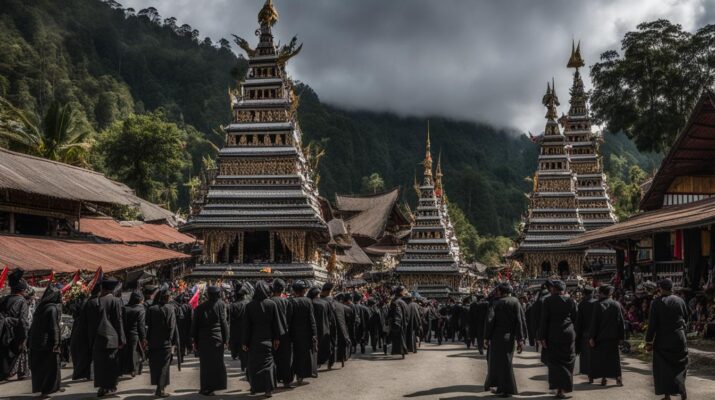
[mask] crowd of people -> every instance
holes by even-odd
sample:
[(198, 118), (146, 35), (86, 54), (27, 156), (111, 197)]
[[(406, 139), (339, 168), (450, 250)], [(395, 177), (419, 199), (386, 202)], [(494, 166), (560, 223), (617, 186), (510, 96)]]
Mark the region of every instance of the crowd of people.
[[(548, 280), (533, 293), (505, 282), (457, 301), (452, 298), (441, 304), (399, 286), (389, 289), (344, 289), (337, 293), (332, 282), (317, 287), (298, 279), (289, 286), (281, 279), (251, 283), (232, 281), (192, 288), (170, 282), (159, 285), (148, 284), (122, 298), (121, 283), (114, 278), (102, 278), (87, 292), (64, 303), (60, 287), (50, 284), (30, 311), (27, 299), (28, 286), (18, 269), (9, 278), (11, 293), (0, 301), (0, 380), (31, 375), (33, 391), (45, 397), (60, 390), (62, 363), (71, 360), (73, 380), (93, 380), (99, 398), (116, 392), (120, 376), (139, 376), (148, 363), (150, 380), (158, 397), (169, 396), (172, 363), (177, 362), (180, 371), (184, 357), (195, 355), (199, 362), (201, 394), (209, 396), (228, 387), (224, 354), (227, 349), (234, 360), (238, 359), (253, 394), (262, 393), (268, 398), (279, 385), (289, 389), (309, 378), (317, 378), (320, 366), (345, 365), (355, 353), (369, 350), (402, 358), (418, 351), (423, 342), (460, 341), (487, 357), (485, 389), (505, 397), (519, 393), (513, 371), (513, 352), (521, 353), (527, 343), (537, 350), (547, 368), (549, 388), (558, 399), (573, 391), (573, 377), (577, 357), (581, 374), (606, 386), (609, 378), (622, 387), (621, 346), (630, 331), (644, 331), (647, 349), (653, 352), (655, 393), (669, 399), (672, 394), (686, 398), (685, 377), (687, 366), (686, 331), (692, 307), (699, 310), (697, 301), (690, 306), (672, 291), (672, 281), (660, 281), (656, 292), (638, 298), (638, 303), (624, 303), (626, 299), (608, 285), (567, 290), (564, 281)], [(73, 315), (71, 333), (65, 338), (60, 324), (62, 312)]]

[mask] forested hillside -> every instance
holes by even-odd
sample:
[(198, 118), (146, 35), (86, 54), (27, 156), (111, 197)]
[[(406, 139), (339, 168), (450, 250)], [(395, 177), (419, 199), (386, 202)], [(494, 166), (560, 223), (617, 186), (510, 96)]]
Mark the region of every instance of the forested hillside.
[[(228, 40), (213, 42), (191, 27), (161, 16), (156, 9), (131, 10), (112, 1), (86, 0), (3, 0), (0, 10), (0, 96), (28, 115), (44, 116), (54, 101), (74, 108), (78, 127), (87, 131), (88, 165), (131, 185), (147, 198), (186, 211), (189, 193), (206, 156), (212, 156), (224, 138), (215, 131), (230, 118), (227, 90), (245, 70), (245, 61), (232, 52)], [(320, 192), (330, 198), (337, 192), (358, 192), (365, 189), (364, 178), (377, 173), (384, 187), (402, 185), (404, 200), (414, 204), (413, 179), (421, 180), (427, 118), (404, 118), (392, 114), (342, 110), (321, 102), (306, 82), (299, 87), (301, 98), (299, 116), (306, 142), (318, 142), (326, 151), (320, 165)], [(433, 157), (441, 153), (446, 191), (451, 201), (461, 208), (480, 234), (512, 236), (527, 203), (524, 193), (529, 191), (536, 162), (537, 147), (521, 134), (481, 124), (446, 119), (435, 116), (430, 118)], [(616, 196), (631, 197), (636, 187), (629, 170), (637, 164), (649, 173), (655, 166), (653, 157), (640, 154), (624, 135), (607, 135), (603, 148), (605, 161), (613, 180), (620, 183)], [(147, 150), (158, 143), (171, 143), (161, 155)], [(133, 154), (139, 170), (128, 170), (126, 166)], [(540, 94), (533, 94), (534, 101), (540, 101)]]

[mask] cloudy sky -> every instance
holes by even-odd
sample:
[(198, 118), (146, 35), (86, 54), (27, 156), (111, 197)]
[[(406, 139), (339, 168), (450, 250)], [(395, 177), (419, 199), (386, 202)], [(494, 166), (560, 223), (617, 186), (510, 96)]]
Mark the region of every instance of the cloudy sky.
[[(554, 77), (563, 112), (567, 111), (568, 89), (571, 84), (571, 71), (565, 68), (573, 38), (582, 42), (582, 53), (588, 66), (594, 63), (605, 49), (620, 49), (620, 38), (640, 22), (663, 18), (676, 22), (691, 31), (715, 19), (715, 0), (481, 0), (273, 0), (281, 18), (273, 30), (277, 38), (287, 43), (294, 34), (304, 43), (303, 52), (289, 63), (289, 71), (293, 77), (312, 86), (323, 101), (349, 108), (396, 112), (403, 115), (439, 115), (488, 123), (521, 131), (542, 132), (544, 110), (540, 103), (547, 81)], [(256, 15), (265, 0), (119, 0), (124, 6), (139, 9), (151, 6), (157, 8), (162, 17), (175, 16), (180, 24), (186, 23), (215, 40), (236, 34), (255, 44)]]

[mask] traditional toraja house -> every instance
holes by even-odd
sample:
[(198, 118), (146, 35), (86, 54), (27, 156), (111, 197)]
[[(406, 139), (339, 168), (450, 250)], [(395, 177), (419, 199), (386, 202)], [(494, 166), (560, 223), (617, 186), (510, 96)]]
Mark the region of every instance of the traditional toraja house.
[[(0, 148), (0, 265), (25, 269), (29, 276), (56, 273), (72, 273), (78, 270), (90, 272), (100, 267), (107, 273), (119, 274), (138, 269), (171, 270), (183, 268), (191, 260), (190, 256), (176, 251), (141, 245), (129, 245), (116, 240), (93, 235), (91, 231), (85, 230), (84, 223), (93, 216), (109, 213), (118, 208), (133, 208), (142, 217), (157, 222), (168, 222), (173, 218), (169, 211), (140, 199), (126, 186), (108, 179), (99, 173), (57, 162), (13, 152)], [(168, 225), (158, 224), (149, 228), (172, 236), (181, 235), (183, 241), (194, 239), (180, 234)], [(102, 220), (118, 224), (105, 216)]]
[(293, 42), (279, 49), (275, 44), (271, 29), (279, 17), (272, 3), (268, 0), (258, 15), (260, 27), (257, 31), (259, 42), (255, 50), (243, 39), (237, 39), (237, 43), (246, 51), (249, 61), (248, 75), (237, 94), (232, 94), (233, 121), (226, 129), (226, 144), (219, 152), (218, 169), (197, 212), (191, 216), (181, 230), (194, 233), (204, 240), (203, 264), (197, 266), (190, 276), (196, 278), (253, 278), (279, 276), (324, 281), (328, 278), (326, 266), (320, 253), (320, 245), (328, 242), (328, 228), (321, 214), (317, 188), (311, 177), (311, 171), (301, 148), (301, 131), (295, 115), (298, 101), (285, 68), (285, 63), (301, 49)]
[(631, 287), (644, 280), (656, 280), (667, 277), (672, 279), (676, 285), (698, 289), (713, 271), (708, 271), (715, 263), (715, 237), (712, 233), (715, 217), (715, 95), (706, 89), (697, 102), (684, 128), (679, 134), (643, 196), (640, 205), (642, 213), (620, 223), (590, 231), (566, 243), (574, 249), (606, 245), (616, 250), (617, 274), (616, 282)]
[(336, 218), (329, 223), (333, 240), (341, 241), (335, 234), (344, 233), (348, 241), (347, 246), (340, 246), (342, 251), (338, 251), (337, 260), (344, 265), (346, 278), (353, 278), (365, 272), (369, 272), (378, 264), (384, 264), (386, 258), (398, 258), (404, 252), (405, 238), (409, 235), (411, 224), (410, 216), (405, 214), (399, 206), (400, 189), (398, 187), (384, 192), (364, 195), (356, 195), (336, 194), (335, 206), (332, 212)]
[(426, 152), (424, 163), (424, 176), (417, 207), (415, 211), (415, 221), (406, 246), (405, 252), (395, 270), (402, 284), (409, 289), (418, 291), (422, 295), (429, 298), (443, 299), (458, 292), (461, 280), (458, 255), (453, 251), (451, 243), (447, 233), (447, 225), (446, 216), (443, 212), (442, 200), (437, 198), (433, 179), (429, 134), (428, 129)]
[[(563, 133), (568, 147), (570, 166), (576, 177), (576, 187), (578, 210), (586, 231), (605, 226), (611, 225), (616, 222), (614, 210), (609, 197), (607, 184), (599, 149), (602, 138), (601, 134), (592, 132), (592, 123), (587, 104), (588, 98), (579, 70), (584, 64), (580, 50), (580, 43), (575, 47), (572, 42), (572, 51), (567, 67), (574, 68), (573, 83), (570, 93), (570, 107), (567, 115), (562, 116), (559, 121), (564, 129)], [(584, 268), (585, 272), (598, 273), (603, 269), (612, 270), (615, 266), (615, 253), (612, 249), (604, 248), (591, 248), (586, 251)]]
[(583, 261), (583, 252), (564, 248), (563, 243), (585, 231), (579, 212), (575, 175), (571, 169), (571, 159), (566, 147), (566, 138), (562, 133), (556, 120), (557, 116), (556, 106), (560, 104), (552, 84), (547, 84), (547, 90), (542, 102), (547, 107), (545, 132), (538, 140), (540, 147), (538, 167), (533, 180), (533, 191), (530, 195), (529, 209), (521, 237), (513, 256), (523, 259), (527, 274), (534, 276), (544, 276), (553, 274), (566, 275), (573, 273), (580, 273)]

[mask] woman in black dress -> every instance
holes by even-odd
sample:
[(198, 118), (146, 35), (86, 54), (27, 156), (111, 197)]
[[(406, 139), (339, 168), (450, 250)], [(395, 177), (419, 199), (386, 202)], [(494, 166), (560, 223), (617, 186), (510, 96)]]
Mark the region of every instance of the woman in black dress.
[(49, 398), (49, 394), (59, 391), (61, 378), (60, 371), (60, 346), (61, 340), (60, 321), (62, 313), (62, 305), (60, 289), (50, 285), (45, 291), (34, 312), (29, 334), (29, 364), (32, 375), (32, 393), (41, 393), (41, 398)]

